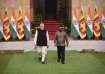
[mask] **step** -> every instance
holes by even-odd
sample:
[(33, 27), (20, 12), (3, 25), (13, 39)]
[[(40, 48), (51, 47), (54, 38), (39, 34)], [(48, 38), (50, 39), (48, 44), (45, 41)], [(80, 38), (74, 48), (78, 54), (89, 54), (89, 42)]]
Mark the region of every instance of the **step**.
[(60, 29), (56, 27), (45, 27), (45, 28), (49, 29), (47, 28), (52, 29)]
[(51, 31), (57, 31), (59, 29), (55, 29), (45, 28), (46, 30)]
[(51, 35), (55, 34), (56, 30), (55, 32), (53, 31), (54, 32), (49, 32), (50, 36)]
[(55, 28), (60, 28), (57, 26), (52, 26), (48, 25), (46, 26), (45, 24), (45, 28), (46, 27), (50, 28), (48, 27)]
[(56, 23), (54, 22), (58, 23), (58, 21), (54, 20), (49, 20), (51, 21), (47, 20), (42, 21), (45, 23), (47, 22), (52, 23)]
[(43, 21), (45, 25), (45, 29), (47, 29), (49, 33), (50, 40), (53, 40), (54, 38), (55, 33), (58, 29), (59, 25), (59, 22), (54, 20), (49, 20), (51, 21), (47, 20), (45, 20)]

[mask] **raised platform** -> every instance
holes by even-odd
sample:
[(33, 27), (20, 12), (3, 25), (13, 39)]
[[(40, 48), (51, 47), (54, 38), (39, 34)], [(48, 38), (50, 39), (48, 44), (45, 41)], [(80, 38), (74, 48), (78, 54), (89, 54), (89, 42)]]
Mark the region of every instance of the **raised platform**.
[[(95, 49), (95, 51), (104, 52), (105, 52), (105, 41), (99, 40), (70, 40), (69, 43), (68, 49), (67, 47), (66, 50), (73, 50), (80, 51), (84, 49), (86, 50), (91, 49)], [(0, 51), (17, 51), (18, 53), (18, 49), (20, 51), (25, 51), (23, 52), (30, 51), (34, 51), (35, 50), (34, 47), (34, 42), (32, 41), (18, 41), (16, 42), (0, 42)], [(49, 49), (47, 50), (56, 50), (56, 47), (55, 47), (52, 39), (49, 44)]]

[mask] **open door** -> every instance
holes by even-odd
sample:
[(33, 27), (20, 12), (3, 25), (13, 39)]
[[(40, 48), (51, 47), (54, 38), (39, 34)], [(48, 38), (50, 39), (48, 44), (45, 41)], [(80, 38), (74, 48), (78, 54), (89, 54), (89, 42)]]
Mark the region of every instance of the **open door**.
[(57, 15), (57, 0), (45, 0), (45, 19), (56, 19)]

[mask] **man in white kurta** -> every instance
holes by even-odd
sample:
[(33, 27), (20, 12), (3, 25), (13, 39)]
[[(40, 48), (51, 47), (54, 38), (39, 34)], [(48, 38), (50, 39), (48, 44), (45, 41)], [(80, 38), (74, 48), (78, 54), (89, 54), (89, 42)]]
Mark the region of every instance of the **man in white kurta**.
[(35, 47), (37, 46), (37, 50), (40, 55), (39, 59), (41, 60), (42, 64), (45, 64), (45, 60), (47, 53), (47, 49), (49, 41), (49, 38), (48, 31), (44, 29), (44, 23), (41, 23), (39, 29), (37, 29), (35, 35), (34, 39)]

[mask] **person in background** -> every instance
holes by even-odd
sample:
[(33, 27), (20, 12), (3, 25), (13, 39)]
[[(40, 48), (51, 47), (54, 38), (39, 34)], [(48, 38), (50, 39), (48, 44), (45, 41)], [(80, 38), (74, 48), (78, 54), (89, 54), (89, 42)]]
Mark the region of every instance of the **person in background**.
[(37, 29), (35, 35), (34, 39), (35, 47), (37, 47), (37, 50), (40, 55), (39, 58), (39, 60), (43, 63), (41, 64), (45, 64), (45, 60), (47, 53), (47, 49), (49, 41), (49, 36), (48, 31), (44, 29), (44, 23), (42, 22), (41, 21), (39, 29)]
[(57, 53), (58, 57), (57, 61), (63, 63), (61, 64), (65, 64), (65, 46), (69, 47), (68, 46), (69, 43), (68, 38), (66, 33), (63, 29), (63, 27), (60, 27), (58, 31), (55, 33), (55, 37), (54, 42), (55, 46), (57, 46)]

